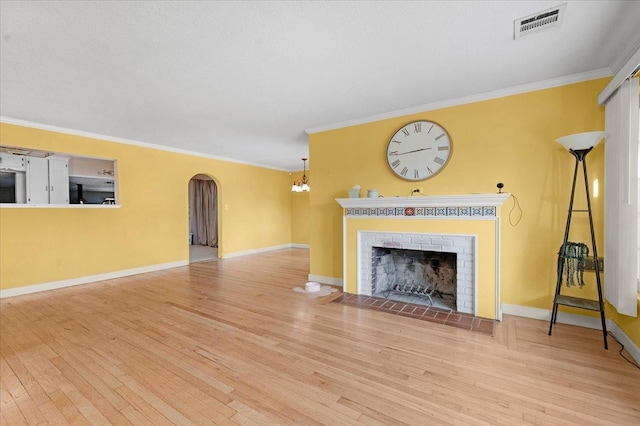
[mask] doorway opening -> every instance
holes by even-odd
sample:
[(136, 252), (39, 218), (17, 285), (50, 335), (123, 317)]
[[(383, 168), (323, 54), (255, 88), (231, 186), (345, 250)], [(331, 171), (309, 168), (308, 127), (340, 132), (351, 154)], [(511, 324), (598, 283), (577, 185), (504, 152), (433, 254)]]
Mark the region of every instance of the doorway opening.
[(189, 259), (190, 263), (213, 260), (218, 260), (218, 187), (214, 179), (205, 174), (196, 174), (190, 180), (188, 185), (189, 203), (189, 231), (188, 235), (189, 249)]

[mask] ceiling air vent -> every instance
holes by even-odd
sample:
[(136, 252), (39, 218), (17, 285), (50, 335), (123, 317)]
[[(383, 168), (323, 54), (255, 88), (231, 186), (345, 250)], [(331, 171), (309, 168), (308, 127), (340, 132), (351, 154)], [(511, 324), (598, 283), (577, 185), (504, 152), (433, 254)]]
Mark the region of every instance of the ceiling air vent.
[(514, 39), (517, 39), (523, 36), (559, 26), (562, 22), (566, 6), (566, 2), (558, 6), (521, 18), (514, 20)]

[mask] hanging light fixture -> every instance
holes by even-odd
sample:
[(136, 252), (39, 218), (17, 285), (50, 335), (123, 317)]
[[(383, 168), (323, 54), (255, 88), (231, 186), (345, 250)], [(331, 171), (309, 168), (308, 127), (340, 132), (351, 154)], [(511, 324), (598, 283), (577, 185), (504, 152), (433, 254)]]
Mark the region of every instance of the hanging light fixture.
[(294, 180), (292, 187), (292, 192), (310, 192), (309, 180), (306, 174), (306, 164), (307, 158), (302, 158), (303, 162), (303, 174), (301, 178), (297, 180)]

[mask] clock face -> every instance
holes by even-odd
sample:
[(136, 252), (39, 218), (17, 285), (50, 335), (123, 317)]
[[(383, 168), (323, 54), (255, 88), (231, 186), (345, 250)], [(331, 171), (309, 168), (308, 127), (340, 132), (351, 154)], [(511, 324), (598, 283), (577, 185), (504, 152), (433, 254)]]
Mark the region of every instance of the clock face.
[(417, 121), (408, 124), (398, 130), (389, 141), (387, 149), (387, 161), (392, 172), (399, 177), (411, 181), (419, 181), (428, 179), (434, 176), (444, 168), (450, 159), (452, 151), (451, 139), (445, 129), (432, 121)]

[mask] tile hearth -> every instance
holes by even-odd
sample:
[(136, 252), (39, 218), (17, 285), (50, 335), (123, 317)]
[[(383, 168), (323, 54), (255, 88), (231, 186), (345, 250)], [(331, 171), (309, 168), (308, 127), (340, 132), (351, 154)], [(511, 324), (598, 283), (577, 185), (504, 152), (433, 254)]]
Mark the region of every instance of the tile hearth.
[(445, 309), (389, 300), (383, 298), (343, 293), (331, 301), (333, 302), (364, 309), (375, 310), (417, 319), (446, 325), (471, 331), (476, 331), (486, 334), (493, 335), (494, 329), (494, 320), (477, 317), (470, 314), (463, 313)]

